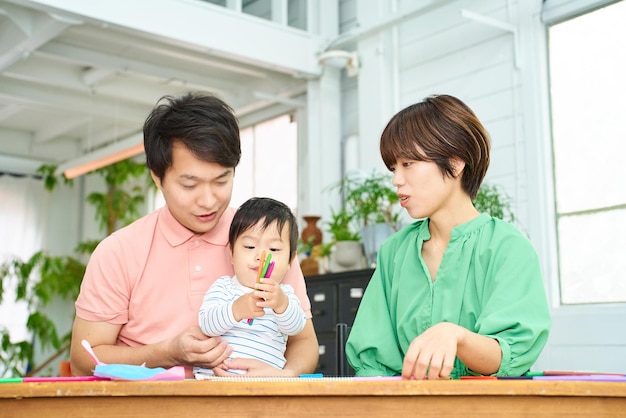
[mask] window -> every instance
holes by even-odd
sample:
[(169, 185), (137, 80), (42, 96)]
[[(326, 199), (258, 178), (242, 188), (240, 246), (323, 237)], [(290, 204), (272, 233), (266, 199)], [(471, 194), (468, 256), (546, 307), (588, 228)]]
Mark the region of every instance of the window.
[[(48, 208), (48, 192), (43, 188), (43, 181), (28, 177), (17, 177), (7, 174), (0, 173), (0, 229), (3, 233), (4, 238), (0, 242), (0, 264), (15, 258), (25, 261), (42, 248), (47, 220), (46, 216)], [(0, 328), (6, 328), (13, 342), (21, 341), (28, 338), (26, 323), (29, 313), (25, 302), (15, 302), (15, 281), (10, 279), (3, 284), (4, 288), (3, 300), (0, 306)], [(0, 363), (0, 377), (5, 373)]]
[(553, 154), (561, 300), (562, 304), (626, 302), (626, 282), (623, 277), (626, 268), (626, 197), (626, 176), (622, 168), (626, 147), (626, 130), (622, 127), (626, 106), (626, 29), (623, 24), (626, 19), (626, 1), (618, 3), (549, 27), (549, 48), (553, 141)]
[(241, 131), (242, 157), (235, 173), (234, 187), (231, 205), (237, 207), (252, 196), (269, 197), (282, 201), (296, 213), (297, 205), (297, 124), (293, 122), (290, 115), (286, 115), (255, 125)]

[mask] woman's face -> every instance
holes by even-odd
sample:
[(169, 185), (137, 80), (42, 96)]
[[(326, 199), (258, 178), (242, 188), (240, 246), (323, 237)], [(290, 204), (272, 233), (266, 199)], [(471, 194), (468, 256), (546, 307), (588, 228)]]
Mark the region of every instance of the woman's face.
[(166, 172), (162, 182), (152, 173), (153, 179), (163, 194), (167, 206), (174, 217), (178, 222), (190, 230), (198, 234), (206, 233), (214, 228), (230, 203), (232, 193), (234, 173), (234, 168), (228, 168), (221, 165), (200, 160), (194, 154), (181, 144), (175, 142), (172, 152), (172, 165)]
[(459, 179), (445, 176), (436, 163), (429, 161), (419, 161), (400, 158), (391, 169), (393, 173), (392, 182), (397, 189), (401, 206), (406, 209), (409, 215), (414, 219), (431, 218), (442, 210), (455, 210), (451, 205), (455, 188), (458, 188)]

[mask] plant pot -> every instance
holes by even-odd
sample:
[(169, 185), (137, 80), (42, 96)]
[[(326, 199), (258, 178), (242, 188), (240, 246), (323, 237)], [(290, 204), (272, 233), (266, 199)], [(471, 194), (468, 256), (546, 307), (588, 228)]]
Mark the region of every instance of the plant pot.
[(379, 249), (383, 242), (394, 232), (392, 226), (386, 223), (379, 223), (377, 224), (368, 225), (362, 228), (361, 235), (361, 239), (364, 249), (366, 258), (367, 266), (371, 268), (376, 268), (377, 254)]
[(312, 236), (312, 245), (318, 245), (322, 243), (322, 231), (318, 228), (317, 223), (321, 218), (320, 216), (303, 216), (303, 218), (307, 224), (303, 229), (301, 233), (301, 240), (306, 243), (308, 242)]
[(307, 257), (302, 260), (300, 264), (302, 272), (305, 277), (309, 276), (318, 275), (320, 269), (318, 260), (311, 257)]
[(365, 263), (361, 241), (339, 241), (335, 243), (335, 247), (330, 256), (330, 272), (336, 272), (359, 270), (365, 268)]

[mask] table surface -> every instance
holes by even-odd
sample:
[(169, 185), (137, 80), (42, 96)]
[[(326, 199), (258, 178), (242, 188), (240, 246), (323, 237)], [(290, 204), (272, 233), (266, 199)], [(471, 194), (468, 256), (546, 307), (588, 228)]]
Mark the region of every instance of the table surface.
[(0, 415), (7, 411), (12, 418), (37, 416), (58, 417), (101, 417), (106, 416), (127, 417), (154, 416), (182, 417), (196, 414), (202, 416), (304, 417), (341, 415), (346, 417), (359, 416), (397, 416), (409, 413), (415, 416), (483, 416), (488, 413), (510, 417), (545, 416), (594, 417), (626, 416), (626, 382), (535, 381), (531, 380), (437, 381), (361, 381), (334, 379), (298, 379), (291, 381), (235, 381), (122, 382), (118, 381), (21, 383), (0, 384)]

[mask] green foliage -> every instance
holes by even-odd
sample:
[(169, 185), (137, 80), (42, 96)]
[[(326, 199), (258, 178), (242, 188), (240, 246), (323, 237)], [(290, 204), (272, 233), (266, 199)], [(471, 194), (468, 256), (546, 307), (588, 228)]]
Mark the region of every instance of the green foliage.
[(298, 239), (297, 246), (297, 253), (300, 254), (305, 255), (308, 257), (314, 255), (314, 256), (325, 257), (330, 255), (331, 250), (333, 243), (323, 243), (315, 245), (313, 242), (315, 237), (311, 236), (307, 241), (303, 241), (302, 239)]
[(65, 185), (69, 186), (73, 186), (73, 179), (68, 179), (64, 176), (57, 177), (56, 174), (57, 166), (53, 165), (43, 165), (38, 168), (36, 172), (43, 176), (45, 190), (51, 191), (55, 189), (61, 179)]
[[(16, 291), (15, 302), (25, 302), (29, 309), (29, 315), (26, 325), (27, 330), (31, 333), (32, 339), (38, 341), (43, 349), (49, 348), (58, 350), (69, 341), (69, 333), (59, 337), (55, 323), (41, 311), (56, 297), (73, 300), (77, 297), (79, 288), (85, 269), (85, 265), (77, 259), (69, 256), (52, 257), (39, 250), (29, 260), (23, 261), (15, 258), (3, 263), (0, 267), (0, 283), (8, 282), (13, 279)], [(31, 341), (20, 341), (11, 343), (10, 336), (5, 328), (0, 333), (2, 337), (2, 350), (0, 358), (6, 367), (4, 373), (23, 374), (24, 370), (19, 370), (26, 363), (33, 364), (34, 351)]]
[[(101, 240), (91, 240), (79, 243), (74, 250), (75, 256), (52, 256), (42, 251), (37, 252), (29, 259), (25, 261), (13, 259), (0, 264), (0, 304), (9, 281), (13, 281), (16, 289), (15, 301), (26, 303), (29, 313), (26, 328), (43, 349), (48, 348), (61, 351), (69, 346), (70, 332), (60, 337), (54, 322), (43, 313), (43, 309), (53, 300), (58, 298), (74, 301), (77, 297), (86, 266), (79, 258), (90, 255)], [(100, 169), (94, 173), (104, 178), (106, 189), (104, 193), (91, 193), (85, 200), (96, 208), (96, 220), (102, 231), (108, 235), (118, 228), (131, 222), (140, 216), (140, 207), (143, 202), (148, 184), (152, 184), (145, 165), (129, 159)], [(0, 374), (16, 376), (24, 374), (26, 364), (34, 365), (34, 356), (33, 341), (12, 341), (6, 329), (0, 329), (0, 338), (2, 345), (0, 352)], [(56, 177), (56, 166), (41, 166), (37, 172), (43, 176), (44, 184), (47, 190), (52, 191), (62, 182), (71, 187), (74, 183), (63, 176)], [(138, 181), (143, 178), (145, 183)]]
[(309, 256), (311, 253), (314, 246), (313, 242), (315, 238), (316, 237), (310, 236), (308, 240), (307, 241), (303, 241), (303, 240), (299, 238), (297, 244), (297, 248), (296, 250), (298, 254), (301, 254)]
[(395, 189), (392, 184), (390, 175), (377, 173), (375, 170), (368, 176), (360, 176), (353, 173), (343, 178), (340, 182), (333, 186), (331, 186), (331, 190), (339, 190), (345, 198), (345, 211), (348, 216), (354, 218), (358, 225), (359, 230), (364, 226), (379, 223), (389, 223), (395, 231), (397, 227), (401, 210), (398, 204), (399, 198)]
[(0, 331), (0, 348), (2, 365), (4, 372), (4, 376), (20, 376), (24, 374), (24, 359), (33, 358), (33, 348), (32, 344), (26, 341), (23, 341), (15, 343), (10, 340), (10, 336), (5, 328)]
[(326, 224), (335, 241), (348, 240), (361, 240), (360, 232), (364, 226), (380, 223), (388, 223), (395, 231), (398, 227), (401, 210), (397, 193), (391, 182), (391, 176), (387, 174), (381, 174), (373, 171), (369, 176), (362, 176), (352, 172), (335, 184), (330, 186), (327, 190), (332, 191), (339, 191), (343, 197), (345, 202), (343, 208), (336, 212), (331, 209), (332, 220)]
[(340, 241), (359, 241), (361, 238), (360, 234), (356, 228), (354, 218), (344, 209), (337, 212), (331, 209), (331, 214), (332, 218), (330, 222), (327, 221), (328, 231), (333, 238), (333, 242)]
[(474, 206), (478, 211), (487, 213), (494, 217), (499, 218), (508, 222), (513, 222), (516, 220), (511, 208), (511, 198), (497, 186), (483, 183), (480, 188), (475, 199), (473, 201)]

